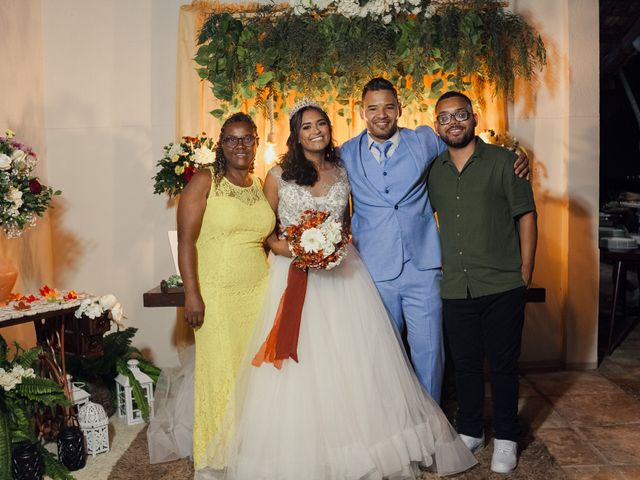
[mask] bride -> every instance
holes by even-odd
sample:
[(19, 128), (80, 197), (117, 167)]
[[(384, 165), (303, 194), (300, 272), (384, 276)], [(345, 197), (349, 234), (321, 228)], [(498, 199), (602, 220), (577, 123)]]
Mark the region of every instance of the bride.
[[(428, 467), (442, 476), (457, 473), (474, 466), (476, 460), (459, 438), (438, 406), (421, 387), (412, 370), (375, 286), (356, 249), (350, 245), (344, 261), (331, 270), (309, 270), (297, 346), (297, 361), (286, 360), (277, 368), (267, 362), (256, 368), (251, 362), (272, 329), (292, 260), (286, 241), (275, 234), (267, 240), (271, 249), (269, 283), (265, 304), (240, 375), (237, 388), (219, 435), (209, 446), (209, 452), (221, 461), (207, 472), (199, 471), (196, 478), (223, 478), (229, 480), (359, 480), (416, 478), (420, 476), (419, 467)], [(347, 218), (350, 187), (345, 170), (341, 167), (338, 152), (333, 143), (330, 120), (324, 111), (314, 102), (307, 101), (293, 109), (290, 119), (291, 132), (287, 142), (288, 150), (279, 165), (271, 169), (265, 181), (265, 194), (283, 229), (300, 221), (301, 213), (309, 209), (325, 211), (339, 221)]]

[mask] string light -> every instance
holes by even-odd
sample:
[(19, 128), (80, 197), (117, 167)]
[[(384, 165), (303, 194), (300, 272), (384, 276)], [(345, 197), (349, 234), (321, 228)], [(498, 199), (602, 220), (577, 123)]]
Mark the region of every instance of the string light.
[(274, 130), (275, 123), (274, 112), (274, 104), (273, 95), (270, 95), (268, 99), (269, 121), (270, 128), (267, 136), (267, 140), (265, 153), (264, 160), (267, 167), (271, 166), (276, 160), (277, 157)]

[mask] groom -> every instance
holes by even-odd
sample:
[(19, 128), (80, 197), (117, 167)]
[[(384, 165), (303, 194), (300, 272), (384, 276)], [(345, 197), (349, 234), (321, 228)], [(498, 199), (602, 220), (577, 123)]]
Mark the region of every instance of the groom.
[[(446, 146), (429, 126), (420, 126), (415, 129), (399, 128), (397, 123), (402, 111), (394, 85), (384, 78), (374, 78), (364, 86), (362, 94), (361, 115), (368, 128), (341, 147), (341, 156), (347, 171), (352, 191), (353, 211), (351, 223), (354, 243), (359, 251), (400, 334), (406, 337), (411, 361), (419, 381), (436, 402), (440, 401), (444, 361), (440, 292), (441, 266), (441, 252), (436, 223), (427, 192), (426, 176), (429, 166), (438, 155), (446, 150)], [(521, 170), (528, 174), (528, 161)]]

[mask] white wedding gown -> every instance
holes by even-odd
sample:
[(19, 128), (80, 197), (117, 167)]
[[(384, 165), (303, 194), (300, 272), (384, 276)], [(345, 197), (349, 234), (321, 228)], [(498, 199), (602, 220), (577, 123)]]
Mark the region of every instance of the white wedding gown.
[[(227, 480), (337, 480), (409, 479), (419, 477), (419, 465), (426, 466), (442, 475), (457, 473), (472, 467), (477, 461), (459, 438), (436, 403), (423, 390), (413, 372), (375, 286), (356, 249), (350, 245), (348, 254), (339, 266), (329, 271), (310, 271), (301, 322), (298, 347), (298, 363), (286, 359), (280, 371), (268, 362), (256, 368), (250, 362), (270, 331), (286, 282), (291, 259), (271, 254), (269, 285), (263, 312), (256, 325), (256, 331), (243, 365), (233, 404), (229, 405), (227, 420), (221, 434), (210, 447), (226, 466), (222, 471), (198, 471), (195, 478), (223, 478)], [(323, 197), (313, 197), (308, 189), (282, 180), (278, 166), (269, 173), (279, 178), (279, 220), (285, 226), (299, 221), (301, 212), (310, 208), (330, 212), (334, 218), (341, 219), (348, 201), (349, 187), (346, 173), (341, 169)]]

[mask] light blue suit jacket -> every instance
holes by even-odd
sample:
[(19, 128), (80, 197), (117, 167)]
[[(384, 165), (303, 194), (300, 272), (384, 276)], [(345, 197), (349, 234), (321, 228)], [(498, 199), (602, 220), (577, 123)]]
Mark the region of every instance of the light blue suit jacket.
[(353, 205), (352, 225), (353, 240), (372, 276), (375, 281), (391, 280), (399, 276), (405, 259), (411, 259), (416, 268), (423, 270), (441, 267), (441, 248), (433, 211), (428, 198), (426, 177), (428, 168), (433, 161), (447, 147), (430, 127), (422, 126), (415, 130), (400, 128), (400, 142), (397, 149), (408, 149), (408, 155), (403, 155), (401, 162), (394, 162), (395, 152), (387, 162), (387, 170), (394, 170), (394, 175), (406, 175), (406, 191), (392, 200), (368, 178), (363, 162), (372, 160), (363, 156), (363, 151), (370, 155), (367, 149), (360, 148), (369, 141), (366, 130), (341, 146), (341, 157), (347, 171), (351, 186)]

